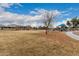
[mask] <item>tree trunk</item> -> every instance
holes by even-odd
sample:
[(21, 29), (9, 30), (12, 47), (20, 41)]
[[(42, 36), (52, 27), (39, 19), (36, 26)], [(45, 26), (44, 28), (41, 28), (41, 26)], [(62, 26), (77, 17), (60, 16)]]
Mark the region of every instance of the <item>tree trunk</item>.
[(46, 36), (48, 33), (48, 26), (45, 31)]
[(45, 32), (46, 36), (48, 33), (47, 29)]

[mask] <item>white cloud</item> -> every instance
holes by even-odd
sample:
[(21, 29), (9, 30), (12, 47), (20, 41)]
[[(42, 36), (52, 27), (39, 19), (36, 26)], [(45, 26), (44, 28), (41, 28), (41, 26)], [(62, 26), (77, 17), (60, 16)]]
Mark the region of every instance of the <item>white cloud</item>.
[[(46, 18), (48, 17), (46, 17), (48, 13), (51, 18), (51, 16), (54, 17), (61, 14), (61, 12), (57, 10), (51, 10), (39, 9), (35, 9), (35, 10), (30, 12), (31, 14), (35, 14), (36, 16), (33, 17), (32, 20), (35, 19), (43, 21), (48, 19)], [(53, 19), (52, 18), (52, 20), (53, 20)]]
[[(21, 14), (17, 14), (17, 13), (6, 12), (5, 10), (3, 11), (3, 9), (2, 10), (3, 12), (2, 13), (0, 13), (0, 24), (3, 24), (3, 25), (16, 24), (18, 25), (19, 24), (19, 25), (31, 25), (31, 26), (40, 26), (40, 25), (43, 25), (43, 23), (42, 23), (44, 19), (44, 16), (46, 15), (47, 11), (49, 13), (49, 15), (56, 16), (59, 15), (61, 13), (58, 10), (45, 10), (45, 9), (36, 9), (37, 10), (31, 11), (31, 14), (33, 13), (33, 14), (36, 14), (33, 16), (33, 15), (21, 15)], [(5, 7), (5, 8), (10, 8), (10, 6), (12, 6), (13, 4), (2, 4), (2, 5), (0, 5), (0, 6), (2, 6), (1, 8)], [(1, 10), (1, 9), (0, 9)]]
[(75, 10), (75, 9), (71, 7), (67, 9), (61, 12), (61, 13), (66, 14), (64, 13), (69, 13), (70, 11)]
[[(22, 5), (18, 3), (0, 3), (0, 13), (5, 12), (5, 8), (10, 8), (11, 6), (16, 5), (22, 7)], [(15, 6), (15, 7), (16, 7), (17, 6)]]
[(14, 5), (18, 5), (18, 6), (22, 7), (22, 5), (18, 3), (0, 3), (0, 7), (7, 8), (9, 8)]
[(7, 8), (11, 8), (9, 7), (13, 5), (13, 3), (0, 3), (0, 7)]
[(37, 24), (39, 23), (35, 23), (43, 18), (42, 17), (41, 15), (30, 16), (32, 15), (22, 15), (14, 13), (6, 12), (4, 12), (0, 14), (0, 24), (8, 25), (11, 24), (15, 24), (26, 25), (28, 23), (34, 26), (36, 26), (34, 24), (38, 25)]
[(71, 7), (63, 11), (61, 11), (61, 17), (68, 16), (72, 14), (74, 13), (72, 12), (78, 12), (79, 8), (75, 8)]
[(16, 3), (16, 5), (20, 6), (18, 7), (23, 7), (20, 3)]
[(46, 15), (44, 14), (49, 13), (53, 16), (55, 16), (61, 14), (61, 12), (57, 10), (50, 10), (40, 9), (36, 9), (33, 11), (31, 11), (31, 13), (36, 14), (42, 14)]

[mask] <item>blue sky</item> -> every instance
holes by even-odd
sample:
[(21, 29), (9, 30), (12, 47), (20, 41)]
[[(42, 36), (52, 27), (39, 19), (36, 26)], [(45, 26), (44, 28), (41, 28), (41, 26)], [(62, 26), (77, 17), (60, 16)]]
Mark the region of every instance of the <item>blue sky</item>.
[[(55, 23), (58, 23), (54, 25), (58, 25), (66, 22), (66, 20), (70, 20), (72, 18), (76, 16), (79, 16), (79, 4), (78, 3), (18, 3), (18, 4), (2, 4), (0, 6), (1, 12), (3, 9), (5, 13), (4, 13), (4, 15), (1, 14), (1, 16), (4, 16), (7, 12), (8, 14), (13, 15), (13, 14), (17, 14), (17, 17), (19, 15), (21, 16), (22, 15), (22, 16), (27, 16), (27, 15), (32, 16), (33, 19), (34, 19), (34, 17), (37, 17), (36, 15), (38, 14), (33, 14), (31, 13), (32, 11), (34, 12), (34, 11), (36, 11), (36, 10), (41, 10), (42, 8), (43, 10), (52, 11), (52, 10), (57, 10), (57, 12), (59, 12), (60, 13), (60, 15), (58, 15), (55, 17)], [(3, 23), (6, 23), (6, 24), (9, 23), (7, 20), (6, 21), (3, 21), (1, 20), (1, 22), (0, 23), (4, 22)], [(34, 22), (35, 24), (38, 24), (40, 22), (41, 25), (41, 22), (40, 21)], [(22, 22), (22, 23), (25, 22), (25, 20), (22, 21), (22, 20), (20, 22)], [(15, 20), (18, 20), (15, 18)], [(17, 24), (19, 21), (17, 21)], [(3, 19), (1, 18), (1, 19)], [(16, 21), (15, 22), (16, 23)], [(6, 15), (7, 16), (7, 15)], [(11, 16), (12, 17), (12, 16)], [(39, 16), (38, 17), (39, 17)], [(36, 19), (36, 18), (35, 19)], [(32, 22), (31, 22), (32, 23)], [(32, 24), (33, 25), (33, 24)]]
[[(15, 5), (15, 4), (10, 7), (11, 8), (6, 8), (6, 11), (17, 13), (22, 14), (29, 14), (29, 12), (37, 8), (40, 9), (53, 10), (57, 9), (58, 10), (62, 11), (66, 11), (70, 9), (71, 8), (75, 8), (73, 9), (77, 8), (76, 9), (78, 8), (79, 10), (79, 4), (77, 3), (20, 3), (22, 6)], [(71, 12), (75, 13), (73, 11), (73, 10)], [(78, 14), (78, 13), (77, 12), (77, 14)]]

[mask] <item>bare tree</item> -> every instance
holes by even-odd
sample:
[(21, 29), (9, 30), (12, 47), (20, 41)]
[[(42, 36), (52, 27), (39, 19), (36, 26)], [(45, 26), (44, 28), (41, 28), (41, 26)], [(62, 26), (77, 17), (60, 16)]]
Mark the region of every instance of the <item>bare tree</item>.
[(46, 35), (47, 35), (49, 27), (51, 26), (52, 19), (52, 15), (51, 17), (48, 12), (47, 12), (45, 16), (46, 18), (45, 22), (44, 20), (45, 31)]
[(49, 10), (51, 11), (43, 9), (38, 10), (38, 9), (33, 12), (39, 16), (38, 18), (41, 19), (39, 20), (43, 22), (45, 28), (45, 32), (47, 36), (48, 30), (52, 25), (53, 27), (54, 17), (55, 17), (61, 13), (57, 10)]
[(56, 17), (56, 13), (55, 15), (54, 11), (48, 11), (50, 12), (45, 12), (44, 17), (45, 21), (44, 19), (45, 32), (47, 36), (48, 31), (51, 26), (53, 26), (54, 18)]

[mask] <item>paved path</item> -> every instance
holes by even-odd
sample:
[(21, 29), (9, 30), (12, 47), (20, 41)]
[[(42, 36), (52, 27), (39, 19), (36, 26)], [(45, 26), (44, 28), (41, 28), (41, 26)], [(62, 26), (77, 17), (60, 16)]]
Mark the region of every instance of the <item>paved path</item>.
[(79, 35), (74, 34), (73, 31), (68, 31), (70, 32), (65, 32), (66, 35), (74, 39), (79, 40)]

